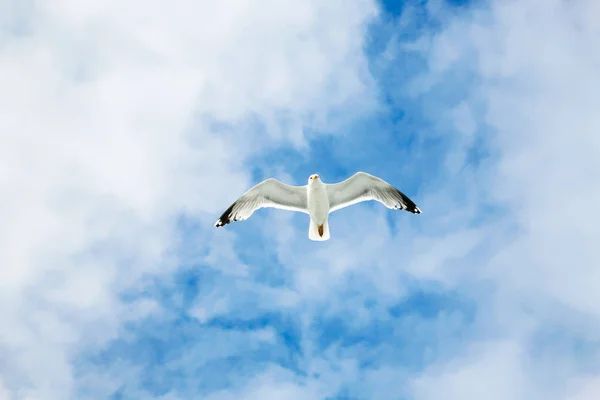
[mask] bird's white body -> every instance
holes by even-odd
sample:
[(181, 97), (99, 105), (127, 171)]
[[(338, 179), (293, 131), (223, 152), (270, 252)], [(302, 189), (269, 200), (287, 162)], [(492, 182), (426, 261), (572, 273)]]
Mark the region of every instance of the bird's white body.
[(235, 221), (247, 219), (259, 208), (270, 207), (309, 214), (310, 220), (308, 238), (315, 241), (324, 241), (330, 238), (328, 216), (332, 212), (363, 201), (376, 200), (391, 209), (400, 209), (419, 214), (421, 210), (405, 195), (397, 189), (381, 179), (363, 172), (359, 172), (344, 181), (334, 184), (326, 184), (321, 181), (318, 175), (311, 175), (306, 186), (293, 186), (287, 185), (273, 178), (269, 178), (250, 189), (228, 208), (216, 222), (215, 226), (220, 227)]
[[(307, 207), (310, 218), (309, 233), (309, 237), (311, 240), (320, 241), (328, 240), (330, 236), (328, 222), (328, 217), (330, 210), (327, 188), (319, 178), (312, 178), (307, 186)], [(321, 225), (322, 232), (318, 232)]]

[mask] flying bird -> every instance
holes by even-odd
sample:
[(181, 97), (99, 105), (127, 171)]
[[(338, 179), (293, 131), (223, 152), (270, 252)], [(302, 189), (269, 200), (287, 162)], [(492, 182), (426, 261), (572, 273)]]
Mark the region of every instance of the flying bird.
[(310, 218), (308, 238), (314, 241), (324, 241), (330, 238), (328, 216), (332, 212), (360, 202), (374, 200), (379, 202), (391, 209), (399, 209), (418, 214), (422, 213), (418, 206), (402, 192), (380, 178), (364, 172), (358, 172), (349, 178), (339, 183), (329, 184), (324, 183), (317, 174), (311, 175), (308, 180), (308, 184), (303, 186), (291, 186), (272, 178), (267, 179), (259, 183), (246, 192), (227, 209), (215, 223), (215, 227), (221, 227), (233, 222), (247, 219), (258, 209), (268, 207), (300, 212), (308, 214)]

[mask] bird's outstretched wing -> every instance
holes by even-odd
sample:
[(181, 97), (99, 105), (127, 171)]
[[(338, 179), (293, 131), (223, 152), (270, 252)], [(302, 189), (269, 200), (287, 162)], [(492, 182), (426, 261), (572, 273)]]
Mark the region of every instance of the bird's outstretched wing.
[(349, 178), (339, 183), (326, 185), (330, 204), (330, 212), (332, 212), (359, 202), (371, 200), (376, 200), (391, 209), (402, 209), (419, 215), (421, 211), (412, 200), (396, 188), (379, 178), (364, 172), (358, 172)]
[(273, 178), (269, 178), (253, 187), (244, 194), (229, 207), (221, 216), (214, 225), (220, 227), (236, 221), (248, 219), (257, 209), (268, 207), (307, 213), (307, 191), (306, 186), (291, 186), (283, 183)]

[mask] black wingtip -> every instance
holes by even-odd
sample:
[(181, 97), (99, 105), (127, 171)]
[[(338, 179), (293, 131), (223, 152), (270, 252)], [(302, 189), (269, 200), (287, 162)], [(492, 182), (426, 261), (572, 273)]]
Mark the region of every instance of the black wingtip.
[(422, 213), (421, 209), (417, 206), (413, 202), (409, 200), (407, 203), (407, 208), (406, 206), (405, 210), (414, 214), (420, 214)]
[(224, 213), (223, 211), (223, 213), (214, 225), (216, 227), (222, 227), (232, 222), (231, 217), (232, 211), (235, 204), (234, 202)]
[(218, 228), (221, 227), (222, 227), (228, 224), (229, 222), (230, 221), (224, 222), (220, 219), (213, 225)]
[(414, 214), (421, 214), (422, 212), (420, 208), (407, 196), (403, 193), (400, 190), (396, 189), (398, 193), (401, 197), (403, 201), (406, 206), (406, 208), (402, 208), (406, 211), (410, 212)]

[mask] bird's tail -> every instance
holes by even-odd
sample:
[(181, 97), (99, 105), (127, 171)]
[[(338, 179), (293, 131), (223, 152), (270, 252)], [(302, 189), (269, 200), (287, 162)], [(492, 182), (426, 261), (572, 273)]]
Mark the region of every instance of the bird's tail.
[(325, 241), (330, 238), (330, 234), (329, 230), (328, 219), (327, 219), (320, 225), (315, 223), (311, 217), (310, 222), (308, 236), (310, 240), (317, 241)]

